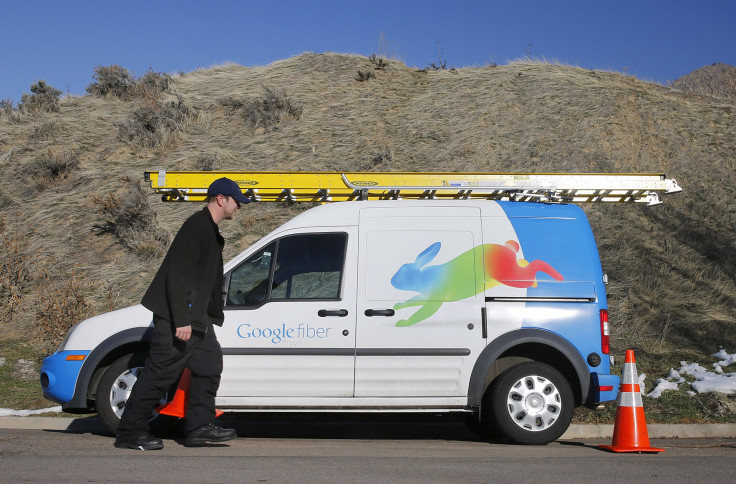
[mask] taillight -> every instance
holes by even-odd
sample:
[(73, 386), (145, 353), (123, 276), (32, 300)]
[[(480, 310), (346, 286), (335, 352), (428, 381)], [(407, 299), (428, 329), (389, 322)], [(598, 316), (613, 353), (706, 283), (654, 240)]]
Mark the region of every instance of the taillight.
[(601, 342), (601, 352), (604, 354), (609, 354), (610, 350), (610, 334), (609, 327), (608, 312), (605, 308), (600, 311)]

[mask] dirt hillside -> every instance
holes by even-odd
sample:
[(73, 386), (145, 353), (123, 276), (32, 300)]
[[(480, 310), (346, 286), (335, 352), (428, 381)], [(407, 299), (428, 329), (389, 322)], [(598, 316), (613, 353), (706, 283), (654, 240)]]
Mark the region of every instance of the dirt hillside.
[[(648, 357), (670, 363), (723, 348), (736, 352), (736, 205), (733, 198), (736, 185), (736, 102), (732, 99), (682, 91), (620, 74), (538, 62), (516, 62), (505, 66), (419, 71), (394, 61), (341, 54), (305, 54), (261, 67), (226, 65), (174, 76), (162, 96), (144, 95), (129, 99), (92, 96), (62, 99), (57, 112), (3, 112), (0, 121), (0, 232), (2, 239), (2, 339), (28, 339), (50, 347), (59, 339), (52, 331), (85, 316), (136, 303), (151, 280), (174, 230), (198, 206), (187, 204), (164, 204), (146, 187), (137, 192), (143, 172), (151, 169), (554, 172), (625, 172), (664, 173), (677, 180), (685, 190), (656, 207), (620, 205), (586, 206), (610, 282), (609, 295), (614, 352), (635, 348), (639, 359)], [(235, 223), (223, 226), (228, 259), (302, 208), (252, 204)]]
[(732, 99), (736, 99), (736, 67), (720, 63), (714, 63), (714, 64), (700, 68), (672, 82), (672, 87), (678, 89), (685, 91), (691, 91), (696, 93), (726, 98)]

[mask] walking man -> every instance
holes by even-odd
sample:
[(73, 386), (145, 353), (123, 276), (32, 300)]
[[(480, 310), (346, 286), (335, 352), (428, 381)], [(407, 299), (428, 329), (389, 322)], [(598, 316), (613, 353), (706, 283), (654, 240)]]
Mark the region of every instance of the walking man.
[(154, 409), (165, 394), (177, 381), (185, 367), (191, 370), (188, 407), (185, 421), (186, 445), (200, 445), (231, 440), (237, 436), (233, 429), (224, 429), (212, 423), (215, 417), (215, 396), (219, 386), (223, 363), (222, 351), (212, 326), (221, 326), (224, 320), (222, 289), (223, 265), (222, 255), (224, 240), (217, 227), (224, 220), (230, 220), (241, 205), (250, 202), (235, 182), (227, 178), (219, 178), (208, 187), (206, 207), (189, 217), (181, 227), (151, 284), (140, 303), (153, 312), (154, 325), (148, 357), (127, 402), (118, 429), (114, 447), (147, 450), (163, 449), (163, 441), (150, 435), (148, 424)]

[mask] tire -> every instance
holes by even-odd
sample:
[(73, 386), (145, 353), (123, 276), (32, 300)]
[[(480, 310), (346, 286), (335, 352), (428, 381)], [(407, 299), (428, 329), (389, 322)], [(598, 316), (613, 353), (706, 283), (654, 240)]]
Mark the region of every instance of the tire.
[(571, 422), (574, 408), (574, 397), (569, 383), (561, 373), (547, 364), (535, 362), (528, 362), (511, 367), (493, 381), (484, 400), (484, 410), (489, 417), (487, 421), (491, 425), (490, 432), (497, 431), (513, 443), (527, 445), (544, 445), (556, 440), (567, 430)]
[[(104, 373), (99, 383), (96, 394), (95, 405), (98, 416), (108, 429), (115, 434), (126, 403), (139, 372), (143, 369), (145, 355), (139, 354), (131, 355), (129, 354), (113, 362)], [(150, 424), (152, 432), (157, 434), (168, 433), (175, 430), (176, 424), (180, 419), (158, 415), (155, 411)], [(172, 390), (161, 400), (162, 404), (168, 401), (167, 396), (173, 394)]]

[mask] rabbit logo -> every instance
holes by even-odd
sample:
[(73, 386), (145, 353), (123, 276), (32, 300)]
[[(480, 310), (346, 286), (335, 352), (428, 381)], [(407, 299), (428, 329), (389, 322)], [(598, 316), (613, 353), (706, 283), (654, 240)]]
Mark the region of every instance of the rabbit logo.
[[(396, 303), (392, 309), (396, 310), (416, 306), (421, 307), (407, 319), (399, 320), (395, 326), (410, 326), (428, 318), (438, 311), (444, 302), (456, 301), (471, 297), (487, 289), (501, 284), (518, 288), (537, 287), (536, 272), (543, 272), (560, 282), (564, 277), (549, 264), (540, 260), (528, 261), (516, 258), (520, 248), (517, 241), (509, 240), (505, 245), (491, 244), (483, 244), (465, 252), (443, 264), (427, 266), (440, 251), (441, 243), (437, 241), (420, 253), (414, 262), (402, 265), (391, 279), (392, 286), (400, 290), (419, 292), (418, 295), (405, 301)], [(475, 273), (475, 277), (467, 276)]]

